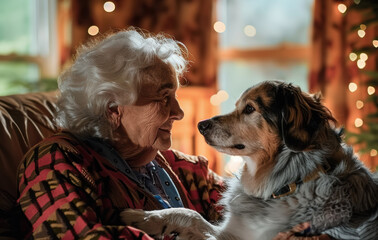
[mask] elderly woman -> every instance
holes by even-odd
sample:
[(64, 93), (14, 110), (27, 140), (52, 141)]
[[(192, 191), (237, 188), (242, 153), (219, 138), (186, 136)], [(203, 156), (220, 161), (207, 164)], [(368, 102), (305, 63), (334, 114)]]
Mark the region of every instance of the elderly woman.
[[(19, 188), (19, 197), (18, 201), (27, 220), (26, 226), (30, 226), (30, 233), (27, 237), (50, 239), (152, 239), (140, 230), (123, 224), (120, 219), (120, 213), (126, 208), (153, 210), (175, 207), (183, 207), (195, 210), (210, 222), (220, 219), (220, 208), (215, 205), (223, 189), (222, 180), (207, 167), (207, 160), (202, 157), (189, 156), (174, 150), (169, 150), (171, 143), (171, 132), (173, 121), (183, 119), (183, 113), (176, 98), (176, 91), (179, 86), (179, 79), (186, 68), (185, 47), (180, 43), (164, 36), (143, 34), (134, 29), (129, 29), (109, 36), (104, 39), (82, 47), (72, 66), (59, 77), (59, 88), (60, 92), (56, 122), (62, 131), (34, 146), (26, 155), (19, 168), (18, 176)], [(293, 235), (295, 231), (301, 231), (306, 228), (302, 227), (294, 231), (278, 234), (277, 239), (300, 239)]]
[(147, 235), (135, 228), (123, 225), (118, 214), (125, 208), (152, 210), (174, 207), (186, 207), (197, 211), (209, 221), (216, 221), (219, 217), (219, 210), (215, 204), (222, 189), (221, 179), (207, 168), (207, 161), (202, 157), (189, 156), (173, 150), (168, 150), (171, 145), (171, 132), (173, 121), (182, 119), (184, 114), (176, 98), (176, 91), (179, 86), (179, 79), (186, 68), (185, 47), (178, 42), (160, 35), (154, 36), (141, 33), (133, 28), (109, 36), (104, 39), (85, 46), (80, 50), (72, 66), (63, 73), (58, 80), (60, 93), (56, 121), (62, 132), (43, 141), (29, 151), (19, 169), (19, 203), (31, 227), (31, 234), (36, 238), (61, 238), (70, 239), (83, 237), (109, 239), (151, 239)]

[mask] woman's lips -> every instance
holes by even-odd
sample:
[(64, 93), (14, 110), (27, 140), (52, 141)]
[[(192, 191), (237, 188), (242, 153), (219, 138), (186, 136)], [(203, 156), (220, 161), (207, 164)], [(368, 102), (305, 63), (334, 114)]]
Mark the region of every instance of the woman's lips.
[(172, 123), (165, 123), (167, 124), (163, 124), (159, 129), (161, 131), (171, 134), (172, 127)]
[(160, 130), (164, 132), (171, 133), (171, 129), (164, 129), (160, 128), (159, 130)]

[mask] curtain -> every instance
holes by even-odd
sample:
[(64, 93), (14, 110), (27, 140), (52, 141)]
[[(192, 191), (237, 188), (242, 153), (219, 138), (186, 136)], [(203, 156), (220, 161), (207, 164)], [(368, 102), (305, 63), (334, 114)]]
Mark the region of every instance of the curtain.
[(325, 99), (325, 104), (330, 108), (337, 120), (341, 123), (346, 123), (348, 116), (347, 99), (346, 95), (349, 79), (346, 73), (347, 69), (345, 58), (347, 52), (346, 45), (346, 20), (338, 10), (336, 0), (315, 0), (313, 29), (312, 40), (312, 50), (310, 72), (310, 91), (315, 92), (320, 91), (323, 95)]
[[(364, 12), (353, 10), (352, 6), (365, 0), (350, 0), (346, 1), (330, 0), (315, 0), (312, 39), (312, 50), (309, 79), (311, 92), (321, 92), (323, 96), (325, 105), (329, 108), (340, 125), (344, 126), (348, 132), (358, 132), (362, 128), (366, 128), (366, 126), (356, 127), (355, 122), (357, 118), (362, 118), (368, 114), (376, 110), (373, 105), (368, 103), (367, 84), (368, 77), (362, 73), (356, 63), (361, 56), (361, 52), (354, 50), (363, 48), (365, 46), (370, 46), (377, 33), (377, 26), (368, 26), (365, 30), (365, 36), (361, 37), (358, 33), (358, 29), (366, 28), (359, 24), (363, 23)], [(376, 51), (369, 54), (370, 56), (362, 70), (373, 70), (377, 71)], [(368, 154), (361, 155), (361, 158), (368, 167), (375, 168), (378, 164), (378, 160), (376, 156), (373, 157)], [(357, 83), (357, 90), (352, 93), (349, 89), (349, 83)], [(361, 110), (356, 107), (356, 102), (359, 100), (364, 102), (364, 106)], [(345, 4), (347, 9), (343, 14), (339, 4)], [(357, 59), (352, 61), (350, 55), (352, 53), (356, 53)], [(358, 28), (353, 28), (353, 26), (361, 26)], [(359, 146), (354, 146), (357, 151)]]

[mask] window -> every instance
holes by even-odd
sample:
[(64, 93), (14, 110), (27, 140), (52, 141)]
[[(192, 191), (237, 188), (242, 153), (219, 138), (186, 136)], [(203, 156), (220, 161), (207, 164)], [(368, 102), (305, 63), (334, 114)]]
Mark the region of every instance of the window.
[(55, 12), (56, 5), (54, 0), (14, 0), (10, 1), (0, 1), (0, 95), (2, 95), (48, 90), (55, 87), (52, 79), (58, 71), (55, 33)]
[[(220, 105), (221, 113), (226, 113), (232, 111), (236, 101), (244, 90), (262, 81), (269, 80), (283, 80), (299, 85), (303, 90), (308, 91), (308, 64), (309, 58), (313, 0), (218, 0), (217, 13), (218, 21), (213, 27), (219, 33), (220, 43), (220, 57), (218, 77), (218, 88), (227, 91), (229, 98)], [(226, 165), (226, 172), (228, 167), (234, 169), (228, 156), (224, 156), (225, 161), (230, 163)], [(234, 163), (241, 159), (233, 159)]]

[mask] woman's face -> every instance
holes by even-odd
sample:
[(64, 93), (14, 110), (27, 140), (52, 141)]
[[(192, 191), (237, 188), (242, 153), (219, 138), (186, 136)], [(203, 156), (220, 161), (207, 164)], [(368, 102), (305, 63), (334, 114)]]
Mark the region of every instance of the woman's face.
[(120, 107), (121, 115), (120, 124), (130, 141), (137, 146), (143, 148), (151, 147), (157, 150), (167, 150), (171, 145), (171, 133), (172, 125), (175, 120), (179, 120), (183, 118), (184, 114), (176, 98), (176, 92), (178, 85), (175, 71), (168, 65), (159, 60), (157, 64), (148, 68), (144, 76), (140, 89), (138, 98), (135, 104)]

